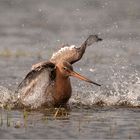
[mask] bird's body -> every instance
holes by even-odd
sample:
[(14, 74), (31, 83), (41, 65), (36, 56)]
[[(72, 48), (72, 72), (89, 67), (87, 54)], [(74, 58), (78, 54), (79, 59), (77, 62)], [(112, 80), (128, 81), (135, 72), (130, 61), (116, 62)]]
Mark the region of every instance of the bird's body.
[(71, 86), (70, 78), (67, 76), (65, 77), (61, 72), (57, 66), (56, 71), (57, 75), (56, 73), (55, 89), (55, 93), (54, 97), (55, 103), (56, 106), (63, 105), (65, 105), (68, 101), (71, 96), (72, 89)]
[(94, 42), (100, 41), (101, 39), (97, 37), (99, 36), (95, 36), (91, 35), (79, 48), (75, 48), (74, 46), (66, 47), (63, 48), (53, 55), (49, 62), (42, 62), (35, 65), (33, 65), (32, 69), (23, 80), (18, 87), (16, 92), (19, 94), (19, 102), (23, 105), (32, 108), (37, 108), (43, 106), (54, 107), (65, 106), (70, 98), (71, 97), (72, 89), (70, 80), (70, 76), (73, 76), (90, 83), (100, 86), (100, 85), (88, 79), (73, 71), (73, 69), (72, 64), (77, 61), (80, 60), (84, 53), (87, 46), (91, 45)]

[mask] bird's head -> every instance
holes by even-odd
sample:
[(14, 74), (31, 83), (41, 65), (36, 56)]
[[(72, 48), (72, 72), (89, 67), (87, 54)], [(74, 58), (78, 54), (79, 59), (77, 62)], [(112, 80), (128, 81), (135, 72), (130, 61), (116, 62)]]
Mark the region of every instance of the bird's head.
[(98, 35), (90, 35), (85, 42), (87, 46), (89, 46), (93, 43), (96, 42), (104, 40), (103, 39), (98, 37)]
[(58, 63), (57, 68), (58, 68), (60, 73), (62, 73), (60, 74), (64, 76), (62, 77), (69, 78), (67, 77), (72, 76), (84, 81), (94, 84), (98, 86), (102, 86), (99, 84), (98, 84), (87, 78), (74, 71), (72, 65), (66, 61), (62, 61), (64, 62)]

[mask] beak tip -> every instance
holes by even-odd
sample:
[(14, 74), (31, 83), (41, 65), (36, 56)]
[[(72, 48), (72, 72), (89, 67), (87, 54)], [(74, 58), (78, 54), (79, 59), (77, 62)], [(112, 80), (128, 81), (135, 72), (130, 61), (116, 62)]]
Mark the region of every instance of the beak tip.
[(91, 83), (93, 84), (100, 87), (101, 86), (103, 85), (93, 82)]
[(98, 38), (98, 41), (102, 41), (103, 39), (102, 38)]

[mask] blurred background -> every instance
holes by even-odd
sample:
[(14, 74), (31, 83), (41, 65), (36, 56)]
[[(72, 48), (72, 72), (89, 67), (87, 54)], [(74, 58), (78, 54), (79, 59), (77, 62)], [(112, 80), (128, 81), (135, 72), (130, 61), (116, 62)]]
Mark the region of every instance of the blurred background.
[(19, 83), (30, 69), (33, 64), (50, 58), (53, 52), (59, 49), (61, 45), (66, 43), (78, 46), (91, 34), (98, 34), (104, 41), (93, 45), (86, 50), (86, 53), (81, 61), (74, 65), (75, 69), (88, 76), (102, 83), (106, 82), (111, 85), (110, 77), (115, 73), (120, 73), (126, 78), (126, 74), (131, 75), (140, 70), (140, 6), (140, 0), (103, 0), (74, 0), (68, 1), (62, 0), (56, 1), (58, 0), (0, 0), (0, 67), (1, 65), (0, 74), (0, 84), (11, 89), (15, 89)]

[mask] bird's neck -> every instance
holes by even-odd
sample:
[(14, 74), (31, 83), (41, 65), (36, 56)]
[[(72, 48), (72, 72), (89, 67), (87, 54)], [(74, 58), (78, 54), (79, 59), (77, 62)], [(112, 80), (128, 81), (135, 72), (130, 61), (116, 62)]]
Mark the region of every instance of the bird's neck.
[(67, 102), (71, 96), (71, 90), (72, 92), (71, 88), (70, 79), (69, 77), (65, 77), (59, 70), (58, 68), (56, 71), (56, 76), (55, 89), (55, 93), (54, 97), (57, 103), (58, 101), (60, 104), (64, 104), (67, 103)]

